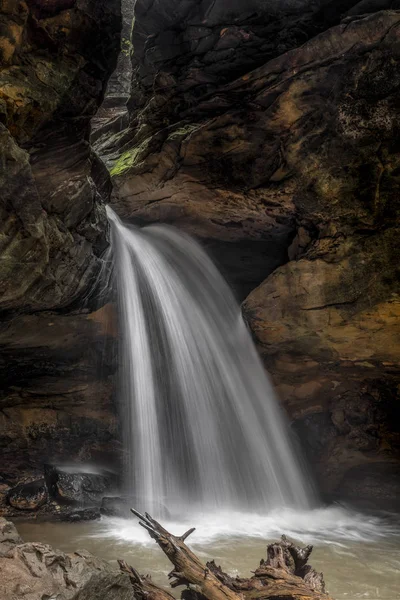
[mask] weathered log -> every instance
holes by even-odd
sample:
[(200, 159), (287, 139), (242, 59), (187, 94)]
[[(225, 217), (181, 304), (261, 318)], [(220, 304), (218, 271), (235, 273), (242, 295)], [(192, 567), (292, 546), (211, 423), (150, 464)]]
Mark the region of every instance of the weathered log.
[[(192, 551), (186, 546), (185, 541), (195, 529), (191, 529), (181, 536), (172, 535), (147, 513), (143, 515), (132, 508), (133, 513), (140, 519), (139, 523), (158, 544), (174, 566), (169, 576), (171, 587), (186, 586), (180, 597), (184, 600), (332, 600), (326, 592), (322, 573), (318, 573), (307, 563), (313, 546), (302, 548), (296, 546), (283, 535), (280, 542), (267, 545), (267, 559), (262, 559), (252, 578), (232, 578), (212, 561), (204, 565)], [(136, 600), (171, 600), (172, 596), (164, 590), (154, 585), (149, 577), (140, 576), (135, 569), (120, 561), (121, 569), (130, 575)]]
[(176, 600), (170, 593), (154, 584), (149, 575), (141, 575), (132, 567), (122, 560), (118, 560), (121, 571), (129, 576), (134, 592), (136, 600)]

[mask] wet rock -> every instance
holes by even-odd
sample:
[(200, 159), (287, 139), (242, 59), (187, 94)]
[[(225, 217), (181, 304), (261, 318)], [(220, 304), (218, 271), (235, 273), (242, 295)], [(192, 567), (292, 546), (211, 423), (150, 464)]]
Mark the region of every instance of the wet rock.
[(107, 81), (115, 66), (118, 51), (120, 24), (120, 0), (56, 3), (50, 11), (48, 2), (17, 2), (2, 4), (0, 15), (2, 30), (0, 49), (4, 66), (0, 75), (0, 84), (3, 91), (0, 106), (0, 152), (1, 156), (0, 181), (2, 192), (0, 204), (2, 246), (0, 250), (0, 268), (2, 284), (0, 292), (0, 309), (9, 311), (57, 309), (67, 307), (87, 294), (102, 266), (101, 257), (107, 245), (107, 222), (104, 206), (110, 192), (99, 181), (98, 159), (87, 142), (91, 118), (101, 102)]
[(48, 494), (44, 479), (18, 485), (10, 489), (7, 496), (8, 503), (14, 508), (25, 511), (32, 511), (36, 510), (45, 504), (48, 499)]
[[(273, 48), (260, 67), (253, 58), (249, 70), (243, 61), (243, 74), (239, 77), (240, 69), (225, 69), (226, 80), (219, 76), (203, 87), (187, 83), (181, 61), (192, 60), (184, 44), (174, 43), (173, 50), (180, 49), (180, 56), (168, 60), (168, 69), (148, 48), (172, 47), (172, 40), (164, 32), (174, 30), (167, 13), (144, 10), (144, 1), (136, 4), (136, 19), (133, 34), (135, 68), (130, 130), (123, 133), (118, 160), (114, 148), (108, 161), (114, 184), (112, 203), (120, 215), (137, 224), (165, 222), (175, 225), (200, 239), (206, 245), (242, 298), (291, 257), (298, 257), (315, 244), (315, 238), (340, 239), (358, 218), (359, 231), (375, 231), (371, 221), (372, 191), (381, 176), (374, 145), (380, 138), (397, 165), (397, 151), (390, 144), (397, 126), (393, 72), (398, 70), (398, 47), (390, 41), (395, 32), (396, 12), (377, 13), (353, 22), (348, 26), (338, 25), (313, 38), (317, 28), (338, 22), (350, 4), (344, 2), (343, 11), (331, 3), (335, 16), (321, 17), (323, 25), (317, 25), (309, 4), (302, 6), (302, 16), (314, 25), (304, 26), (306, 44), (297, 44), (295, 35), (290, 39), (289, 28), (281, 28), (289, 6), (266, 7), (264, 30), (256, 36), (254, 27), (260, 20), (245, 20), (240, 1), (232, 9), (239, 23), (236, 29), (223, 27), (224, 3), (213, 3), (212, 11), (219, 28), (217, 45), (232, 44), (239, 59), (244, 57), (243, 49), (264, 36), (268, 37)], [(394, 217), (398, 182), (388, 161), (383, 168), (381, 192), (391, 200), (384, 201)], [(190, 26), (191, 9), (198, 22), (212, 29), (210, 14), (200, 20), (198, 2), (192, 8), (189, 1), (183, 29)], [(207, 65), (196, 56), (197, 68), (187, 68), (190, 75), (194, 72), (208, 78)], [(371, 82), (385, 77), (384, 98)], [(162, 30), (163, 36), (151, 35), (144, 45), (143, 32), (151, 29)], [(282, 49), (271, 31), (275, 26), (282, 42), (288, 37), (286, 49)], [(347, 250), (353, 254), (368, 238), (359, 232), (363, 240)], [(350, 88), (358, 99), (350, 105), (347, 94)], [(333, 97), (327, 91), (332, 80), (337, 83)], [(316, 52), (322, 58), (309, 67)], [(203, 32), (190, 30), (190, 36), (202, 36)], [(381, 239), (381, 250), (388, 245), (389, 241)], [(327, 228), (329, 223), (335, 223), (334, 232)], [(390, 65), (384, 57), (394, 55)], [(241, 45), (237, 46), (238, 35), (243, 37)], [(336, 197), (334, 206), (330, 200), (332, 194)], [(315, 139), (322, 151), (316, 151)], [(299, 28), (299, 14), (294, 21)], [(171, 1), (179, 13), (178, 3)]]
[(23, 597), (27, 600), (40, 600), (54, 598), (58, 600), (122, 600), (134, 600), (133, 591), (128, 577), (122, 574), (108, 563), (97, 558), (85, 551), (79, 551), (68, 554), (55, 550), (50, 546), (38, 543), (22, 543), (13, 525), (0, 518), (0, 598), (10, 600), (17, 600)]
[(80, 469), (76, 467), (45, 465), (45, 479), (49, 492), (55, 499), (61, 503), (77, 505), (89, 505), (100, 504), (104, 495), (114, 487), (116, 483), (116, 479), (113, 474), (87, 471), (84, 468)]
[[(0, 3), (0, 57), (1, 61), (0, 138), (0, 310), (2, 314), (0, 329), (0, 376), (2, 383), (0, 398), (0, 445), (6, 475), (33, 476), (49, 460), (108, 458), (115, 451), (117, 427), (111, 392), (110, 368), (99, 377), (98, 360), (107, 337), (96, 333), (97, 294), (92, 293), (104, 268), (104, 253), (108, 246), (108, 226), (105, 209), (111, 193), (110, 175), (89, 144), (90, 122), (102, 101), (108, 80), (117, 62), (121, 30), (120, 0), (14, 0)], [(0, 503), (4, 502), (4, 489), (0, 489)]]
[(22, 539), (19, 535), (17, 530), (14, 524), (1, 517), (0, 518), (0, 558), (10, 556), (17, 545), (23, 543)]
[(346, 15), (351, 16), (361, 15), (387, 9), (400, 9), (400, 4), (399, 0), (361, 0), (346, 13)]
[[(296, 3), (289, 0), (262, 2), (258, 0), (237, 0), (227, 3), (223, 0), (205, 0), (200, 4), (195, 0), (189, 0), (183, 3), (178, 0), (166, 0), (162, 5), (150, 6), (149, 0), (137, 0), (135, 10), (135, 21), (132, 33), (134, 51), (132, 55), (133, 79), (130, 102), (131, 112), (143, 109), (147, 121), (152, 124), (164, 120), (168, 125), (179, 117), (185, 109), (192, 109), (202, 96), (213, 93), (223, 84), (235, 80), (275, 57), (301, 45), (312, 37), (338, 23), (346, 11), (358, 4), (357, 0), (321, 0), (317, 2), (306, 0)], [(390, 2), (386, 0), (386, 8), (390, 8)], [(372, 10), (380, 10), (383, 6), (377, 6)]]
[(134, 496), (110, 497), (112, 496), (102, 498), (100, 510), (101, 514), (105, 516), (124, 518), (132, 518), (133, 515), (130, 509), (133, 508), (142, 512), (150, 512), (160, 518), (169, 518), (170, 514), (167, 508), (162, 503), (156, 502), (151, 503), (145, 502), (141, 498)]
[(316, 412), (295, 420), (293, 427), (294, 431), (298, 434), (299, 438), (304, 441), (304, 447), (306, 448), (307, 456), (312, 460), (313, 454), (320, 452), (322, 448), (326, 445), (328, 441), (337, 435), (337, 431), (334, 426), (330, 417), (329, 413), (322, 412), (318, 413)]
[[(118, 468), (118, 458), (120, 450), (117, 415), (114, 401), (112, 376), (116, 369), (116, 330), (114, 313), (109, 305), (94, 313), (74, 315), (57, 315), (46, 313), (31, 315), (21, 315), (11, 320), (3, 320), (0, 326), (0, 378), (4, 388), (0, 395), (0, 447), (3, 460), (2, 469), (5, 479), (5, 491), (25, 478), (39, 478), (45, 463), (63, 464), (66, 458), (73, 463), (78, 461)], [(0, 480), (0, 499), (3, 494)]]
[[(347, 471), (366, 463), (400, 460), (398, 405), (400, 385), (399, 354), (400, 293), (399, 276), (400, 155), (397, 140), (399, 127), (400, 17), (396, 2), (343, 0), (301, 4), (301, 15), (292, 13), (293, 3), (251, 3), (255, 15), (246, 14), (241, 0), (229, 5), (231, 20), (226, 21), (227, 2), (166, 2), (172, 11), (138, 0), (133, 38), (135, 48), (130, 127), (122, 135), (106, 157), (114, 181), (113, 204), (120, 215), (139, 226), (155, 222), (168, 222), (198, 237), (208, 248), (242, 297), (252, 290), (242, 308), (263, 358), (292, 419), (297, 420), (325, 492), (332, 495)], [(176, 25), (185, 10), (178, 33)]]
[(121, 49), (116, 68), (110, 78), (108, 84), (106, 94), (100, 109), (93, 118), (91, 122), (91, 142), (99, 150), (104, 144), (108, 146), (110, 138), (114, 135), (119, 133), (129, 125), (129, 114), (126, 106), (129, 96), (132, 72), (132, 65), (131, 61), (132, 45), (130, 38), (131, 33), (134, 8), (135, 3), (130, 0), (121, 0), (122, 20), (121, 43)]
[(97, 520), (101, 517), (100, 509), (96, 508), (85, 508), (87, 509), (74, 510), (68, 513), (60, 515), (62, 521), (72, 522), (91, 521)]

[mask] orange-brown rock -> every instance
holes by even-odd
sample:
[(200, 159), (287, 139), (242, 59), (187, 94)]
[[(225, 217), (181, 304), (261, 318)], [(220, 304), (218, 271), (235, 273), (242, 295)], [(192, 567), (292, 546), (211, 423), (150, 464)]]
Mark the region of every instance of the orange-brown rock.
[[(179, 35), (183, 45), (174, 44), (170, 36), (172, 12), (147, 12), (147, 2), (137, 1), (134, 38), (139, 45), (134, 60), (134, 81), (139, 82), (132, 95), (130, 130), (123, 132), (107, 157), (114, 183), (113, 203), (121, 215), (137, 224), (158, 221), (174, 224), (197, 236), (208, 246), (241, 295), (265, 280), (244, 302), (244, 313), (281, 395), (306, 444), (326, 493), (342, 490), (345, 497), (351, 496), (345, 474), (367, 465), (386, 464), (398, 469), (400, 450), (398, 399), (400, 378), (399, 357), (399, 243), (400, 151), (396, 141), (399, 131), (400, 13), (395, 2), (321, 3), (323, 25), (313, 17), (303, 45), (287, 43), (288, 53), (276, 47), (260, 67), (230, 69), (244, 42), (237, 32), (221, 28), (222, 3), (217, 3), (198, 20), (199, 30), (190, 29), (190, 8)], [(225, 45), (231, 52), (218, 55), (228, 70), (209, 82), (210, 49), (197, 48), (205, 42)], [(238, 20), (240, 31), (252, 36), (251, 26)], [(160, 28), (151, 36), (149, 25)], [(184, 44), (185, 36), (191, 36), (189, 46)], [(387, 506), (394, 500), (387, 492)]]
[[(91, 293), (104, 267), (103, 256), (108, 244), (108, 228), (104, 204), (109, 198), (111, 187), (108, 172), (89, 145), (90, 121), (102, 102), (108, 79), (115, 67), (119, 50), (121, 21), (120, 0), (5, 0), (0, 7), (0, 309), (2, 315), (0, 330), (0, 445), (2, 457), (0, 472), (0, 495), (3, 503), (9, 487), (34, 476), (42, 477), (44, 461), (107, 460), (116, 447), (117, 427), (110, 376), (115, 369), (111, 353), (105, 361), (105, 352), (112, 338), (97, 313), (88, 314), (98, 306)], [(10, 504), (22, 508), (24, 503), (11, 491)], [(34, 506), (29, 500), (26, 508)]]
[(107, 224), (103, 202), (108, 200), (110, 187), (106, 171), (88, 144), (90, 121), (102, 100), (107, 81), (116, 63), (119, 45), (120, 15), (120, 0), (53, 0), (9, 0), (2, 3), (0, 10), (0, 133), (1, 143), (0, 184), (2, 191), (0, 202), (1, 225), (0, 230), (0, 310), (46, 310), (69, 306), (87, 292), (101, 268), (101, 256), (107, 244)]
[[(274, 96), (270, 132), (280, 132), (284, 151), (284, 177), (298, 182), (294, 200), (297, 210), (298, 234), (289, 250), (290, 262), (276, 270), (244, 302), (244, 312), (279, 391), (307, 444), (326, 492), (339, 491), (343, 498), (375, 501), (370, 489), (377, 488), (377, 505), (396, 507), (394, 490), (400, 485), (399, 453), (400, 437), (398, 404), (400, 365), (400, 292), (398, 279), (400, 154), (393, 140), (399, 127), (398, 87), (393, 78), (400, 69), (400, 12), (387, 11), (346, 22), (338, 28), (320, 36), (299, 50), (279, 59), (263, 73), (279, 71), (279, 82), (273, 81)], [(260, 101), (268, 103), (269, 91), (261, 89), (261, 71), (250, 76)], [(374, 481), (362, 495), (361, 470), (366, 475), (369, 463)], [(381, 493), (385, 471), (391, 473), (386, 478), (387, 494)], [(393, 466), (380, 472), (376, 465), (384, 463)], [(348, 483), (358, 479), (357, 492)]]
[[(185, 102), (186, 93), (175, 80), (169, 80), (171, 64), (145, 62), (140, 74), (156, 71), (157, 94), (147, 100), (141, 109), (134, 108), (131, 129), (121, 135), (122, 150), (117, 161), (112, 153), (108, 157), (114, 184), (113, 204), (122, 216), (137, 223), (161, 221), (177, 225), (203, 240), (242, 295), (251, 290), (279, 265), (287, 261), (297, 230), (303, 233), (299, 249), (318, 234), (318, 212), (327, 208), (321, 202), (314, 219), (312, 213), (320, 198), (332, 198), (327, 209), (336, 219), (347, 210), (357, 195), (362, 229), (370, 229), (374, 201), (378, 212), (383, 206), (377, 198), (377, 182), (389, 197), (385, 211), (396, 199), (396, 151), (389, 146), (396, 126), (395, 85), (392, 73), (396, 68), (397, 12), (384, 11), (331, 28), (300, 47), (278, 57), (227, 85), (213, 83), (212, 90), (192, 100), (189, 107), (160, 122), (158, 114), (171, 104), (170, 92)], [(387, 83), (384, 95), (372, 80), (384, 66), (383, 77)], [(140, 1), (136, 7), (138, 34), (142, 30)], [(148, 38), (147, 45), (161, 44), (159, 38)], [(376, 149), (382, 139), (382, 157), (377, 156)], [(351, 100), (347, 90), (355, 88), (356, 96)], [(333, 225), (326, 235), (332, 237), (336, 235)], [(364, 70), (359, 87), (356, 78)], [(135, 56), (135, 65), (140, 58), (140, 50)], [(385, 58), (393, 55), (393, 63)]]

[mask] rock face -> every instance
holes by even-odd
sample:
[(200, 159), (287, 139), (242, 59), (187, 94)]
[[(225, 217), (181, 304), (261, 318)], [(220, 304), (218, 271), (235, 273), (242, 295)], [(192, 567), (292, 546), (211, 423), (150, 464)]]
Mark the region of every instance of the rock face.
[(40, 600), (54, 598), (58, 600), (91, 600), (95, 598), (99, 600), (133, 600), (133, 591), (128, 576), (120, 573), (104, 561), (98, 559), (85, 551), (78, 551), (72, 554), (66, 554), (56, 550), (47, 545), (36, 543), (23, 543), (16, 530), (14, 525), (0, 517), (0, 600)]
[[(114, 182), (113, 203), (119, 214), (137, 224), (160, 221), (177, 225), (205, 242), (242, 297), (254, 289), (244, 304), (244, 312), (277, 388), (306, 443), (325, 491), (330, 494), (349, 489), (343, 477), (369, 466), (376, 474), (380, 463), (397, 469), (400, 451), (398, 403), (399, 378), (399, 220), (400, 152), (396, 141), (399, 129), (400, 15), (397, 2), (346, 2), (292, 3), (268, 3), (268, 12), (257, 3), (189, 2), (149, 2), (138, 0), (134, 28), (133, 85), (130, 103), (131, 126), (109, 145), (107, 159)], [(386, 498), (392, 495), (393, 485), (388, 483)]]
[[(140, 225), (160, 221), (176, 225), (204, 241), (243, 300), (246, 318), (297, 430), (304, 440), (326, 493), (354, 499), (379, 488), (379, 501), (389, 506), (395, 494), (400, 451), (399, 407), (399, 218), (400, 156), (399, 147), (400, 3), (396, 0), (184, 0), (136, 0), (132, 52), (127, 44), (91, 138), (110, 168), (113, 182), (112, 202), (120, 216)], [(118, 430), (110, 384), (115, 368), (113, 345), (116, 331), (107, 309), (97, 314), (89, 292), (100, 276), (108, 237), (104, 206), (112, 191), (108, 174), (89, 144), (90, 120), (103, 100), (108, 79), (115, 66), (120, 42), (120, 8), (118, 0), (18, 0), (1, 6), (0, 136), (1, 144), (0, 308), (5, 318), (0, 328), (0, 370), (4, 381), (0, 396), (0, 445), (5, 458), (0, 474), (1, 497), (25, 475), (40, 476), (44, 462), (69, 460), (108, 462), (118, 448)], [(127, 113), (117, 114), (128, 88), (120, 70), (131, 55), (132, 84)], [(127, 31), (133, 3), (123, 3)]]
[(3, 2), (0, 11), (1, 26), (0, 53), (3, 67), (0, 76), (0, 114), (1, 158), (0, 183), (2, 190), (0, 206), (1, 223), (0, 268), (0, 310), (41, 310), (65, 307), (83, 297), (101, 268), (101, 256), (105, 248), (107, 223), (103, 204), (110, 192), (107, 174), (88, 144), (90, 120), (101, 102), (107, 81), (115, 66), (118, 51), (120, 24), (120, 4), (118, 0), (70, 0), (62, 2), (40, 0), (28, 1)]
[(117, 407), (113, 397), (112, 377), (115, 370), (115, 328), (107, 306), (93, 314), (58, 315), (47, 313), (21, 316), (4, 322), (0, 327), (0, 370), (3, 390), (0, 396), (0, 446), (3, 459), (0, 469), (0, 474), (13, 485), (27, 475), (43, 476), (43, 464), (72, 462), (108, 464), (113, 463), (119, 450), (118, 434)]
[(43, 462), (73, 460), (106, 460), (114, 448), (117, 430), (110, 378), (115, 367), (107, 350), (111, 339), (103, 318), (93, 311), (98, 306), (89, 294), (104, 268), (104, 252), (108, 244), (108, 228), (104, 205), (109, 198), (111, 187), (108, 172), (89, 144), (90, 121), (103, 99), (108, 79), (115, 67), (120, 45), (121, 13), (119, 0), (15, 0), (1, 3), (0, 14), (0, 138), (0, 310), (2, 314), (0, 329), (0, 446), (3, 460), (0, 469), (0, 496), (4, 499), (9, 487), (29, 476), (42, 476)]
[(91, 121), (91, 143), (97, 147), (100, 152), (103, 145), (108, 146), (113, 135), (122, 131), (129, 124), (129, 116), (126, 104), (129, 97), (132, 71), (131, 56), (132, 52), (131, 33), (132, 29), (135, 0), (121, 0), (122, 19), (121, 46), (116, 68), (109, 80), (106, 93), (101, 107)]
[[(273, 102), (280, 94), (284, 94), (290, 83), (276, 70), (282, 68), (287, 78), (292, 69), (305, 69), (321, 51), (321, 67), (308, 70), (316, 82), (307, 82), (307, 73), (296, 78), (305, 88), (296, 92), (303, 102), (308, 89), (315, 91), (325, 84), (324, 90), (304, 107), (303, 120), (319, 105), (319, 112), (334, 107), (336, 99), (325, 105), (329, 92), (328, 74), (323, 85), (323, 61), (332, 61), (336, 52), (347, 52), (345, 60), (336, 60), (343, 72), (351, 68), (349, 62), (361, 59), (362, 49), (349, 53), (352, 42), (361, 44), (366, 50), (373, 43), (359, 38), (362, 34), (358, 26), (345, 25), (314, 38), (304, 51), (300, 48), (283, 55), (285, 50), (296, 47), (340, 18), (355, 2), (331, 3), (275, 3), (229, 3), (229, 10), (224, 2), (182, 3), (171, 1), (162, 5), (140, 1), (136, 5), (135, 14), (132, 94), (130, 100), (131, 124), (118, 138), (118, 144), (112, 139), (107, 157), (114, 183), (113, 204), (120, 215), (139, 224), (157, 221), (172, 223), (198, 237), (206, 244), (242, 298), (288, 258), (288, 249), (298, 230), (298, 183), (293, 177), (293, 168), (287, 157), (288, 144), (283, 138), (295, 125), (298, 108), (285, 105), (286, 115), (275, 115)], [(352, 119), (349, 106), (342, 118), (342, 127), (347, 128), (346, 119)], [(328, 152), (340, 151), (336, 135)], [(313, 154), (303, 146), (297, 153), (308, 154), (311, 168)], [(363, 176), (355, 174), (352, 183), (354, 188)], [(358, 109), (361, 120), (364, 100), (360, 98)], [(264, 63), (255, 76), (248, 72)], [(318, 122), (308, 125), (317, 132)], [(380, 36), (378, 24), (374, 35)], [(371, 96), (370, 105), (375, 106)]]
[[(252, 75), (254, 86), (271, 124), (266, 126), (272, 136), (278, 134), (283, 141), (281, 177), (296, 181), (294, 201), (297, 209), (297, 235), (288, 253), (292, 260), (278, 269), (248, 297), (244, 305), (244, 311), (279, 390), (294, 418), (303, 420), (307, 431), (307, 420), (318, 418), (324, 425), (319, 431), (311, 424), (316, 436), (311, 456), (318, 447), (317, 469), (327, 492), (334, 490), (348, 468), (355, 475), (359, 467), (366, 474), (366, 463), (397, 461), (400, 448), (400, 433), (398, 416), (400, 311), (398, 267), (399, 229), (399, 149), (394, 141), (399, 125), (398, 86), (396, 73), (400, 73), (400, 13), (387, 11), (345, 23)], [(280, 74), (273, 84), (273, 106), (269, 89), (260, 89), (260, 78), (270, 76), (278, 70)], [(318, 54), (319, 60), (311, 66), (308, 61), (311, 53)], [(391, 490), (393, 504), (396, 493), (389, 476), (387, 483)], [(341, 486), (344, 497), (346, 486)]]

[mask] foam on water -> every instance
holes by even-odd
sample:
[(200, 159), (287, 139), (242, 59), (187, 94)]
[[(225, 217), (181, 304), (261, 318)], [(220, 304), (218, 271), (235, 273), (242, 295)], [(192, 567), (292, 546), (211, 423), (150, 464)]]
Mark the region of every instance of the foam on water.
[[(182, 519), (163, 520), (163, 527), (175, 534), (180, 535), (190, 527), (196, 527), (196, 531), (190, 537), (190, 546), (215, 544), (224, 540), (246, 539), (277, 540), (284, 534), (290, 538), (306, 544), (334, 544), (338, 546), (354, 542), (373, 542), (381, 538), (389, 538), (400, 534), (399, 522), (391, 515), (375, 516), (357, 512), (348, 508), (337, 505), (310, 510), (277, 509), (264, 514), (245, 513), (236, 511), (221, 511), (210, 513), (194, 513)], [(94, 535), (103, 538), (110, 538), (139, 545), (154, 545), (146, 530), (141, 527), (136, 519), (107, 518), (102, 520), (97, 531)]]

